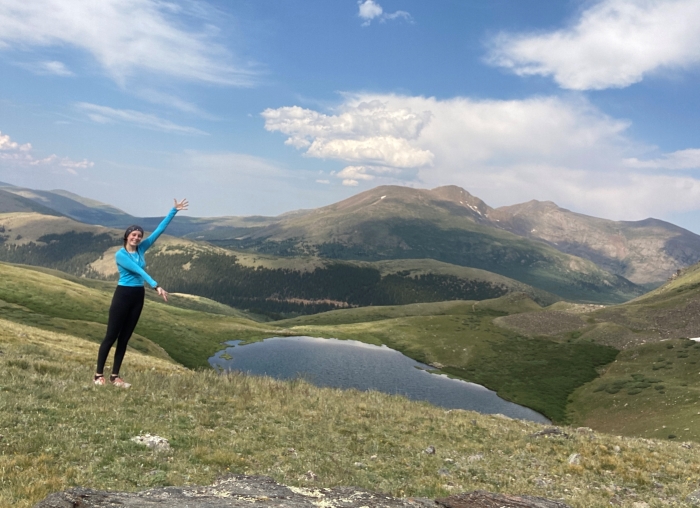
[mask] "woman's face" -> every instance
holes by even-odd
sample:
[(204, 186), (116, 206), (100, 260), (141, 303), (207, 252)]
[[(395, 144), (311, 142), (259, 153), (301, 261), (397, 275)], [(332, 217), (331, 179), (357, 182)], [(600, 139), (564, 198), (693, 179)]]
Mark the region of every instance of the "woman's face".
[(135, 249), (140, 243), (143, 237), (143, 233), (141, 231), (135, 230), (130, 233), (127, 238), (127, 246), (131, 247)]

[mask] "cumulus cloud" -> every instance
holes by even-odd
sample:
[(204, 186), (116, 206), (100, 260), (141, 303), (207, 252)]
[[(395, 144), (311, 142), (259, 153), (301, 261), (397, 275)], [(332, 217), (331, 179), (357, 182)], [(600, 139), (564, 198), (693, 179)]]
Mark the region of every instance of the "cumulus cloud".
[(374, 19), (378, 19), (380, 23), (388, 20), (401, 19), (411, 21), (412, 17), (408, 12), (399, 10), (392, 13), (385, 13), (380, 5), (376, 2), (372, 0), (360, 0), (358, 3), (359, 9), (358, 16), (365, 21), (362, 24), (362, 26), (369, 26)]
[(182, 134), (199, 135), (206, 135), (207, 133), (198, 129), (191, 127), (179, 125), (154, 115), (132, 110), (115, 109), (110, 107), (87, 103), (77, 103), (76, 107), (85, 113), (92, 121), (99, 123), (107, 123), (120, 122), (133, 124), (146, 129)]
[(580, 96), (536, 97), (523, 100), (477, 100), (461, 97), (446, 99), (365, 93), (344, 95), (342, 104), (329, 113), (292, 106), (263, 111), (267, 131), (285, 133), (288, 142), (311, 157), (334, 159), (348, 164), (333, 176), (348, 186), (386, 183), (434, 186), (449, 184), (461, 185), (494, 206), (511, 204), (531, 199), (551, 200), (584, 213), (619, 219), (635, 219), (697, 209), (700, 181), (691, 174), (670, 175), (664, 169), (699, 169), (700, 149), (683, 150), (645, 161), (641, 156), (655, 149), (634, 141), (628, 134), (629, 122), (610, 117)]
[(76, 175), (78, 169), (85, 169), (93, 167), (94, 163), (85, 159), (81, 161), (76, 161), (66, 157), (60, 157), (54, 154), (41, 158), (36, 158), (32, 152), (33, 150), (31, 143), (20, 144), (12, 140), (9, 135), (0, 132), (0, 164), (4, 166), (20, 167), (39, 166), (47, 166), (55, 169), (59, 168), (71, 174)]
[[(72, 46), (91, 54), (114, 80), (123, 85), (131, 75), (144, 72), (187, 80), (229, 85), (251, 85), (255, 75), (249, 68), (235, 63), (234, 58), (219, 40), (210, 20), (202, 20), (203, 5), (191, 3), (194, 8), (186, 9), (176, 4), (154, 0), (101, 0), (97, 2), (78, 0), (3, 0), (0, 4), (0, 49), (63, 46)], [(47, 67), (57, 73), (68, 71), (55, 61)], [(196, 30), (186, 27), (186, 22), (204, 25), (202, 29)]]
[(522, 76), (533, 75), (550, 76), (563, 88), (577, 90), (594, 90), (625, 87), (642, 80), (645, 75), (659, 70), (684, 68), (700, 64), (700, 3), (696, 0), (603, 0), (582, 11), (575, 23), (564, 29), (543, 33), (501, 34), (494, 39), (487, 60), (494, 65), (505, 67)]
[(267, 131), (278, 131), (288, 136), (286, 143), (300, 149), (306, 149), (305, 154), (310, 157), (341, 160), (365, 166), (411, 169), (432, 165), (433, 153), (416, 145), (416, 140), (431, 118), (431, 112), (403, 107), (389, 107), (383, 100), (354, 101), (344, 105), (336, 114), (329, 115), (296, 106), (265, 110), (262, 114)]
[(9, 152), (26, 152), (30, 151), (32, 147), (30, 143), (20, 145), (19, 143), (12, 141), (9, 135), (3, 134), (0, 131), (0, 151)]

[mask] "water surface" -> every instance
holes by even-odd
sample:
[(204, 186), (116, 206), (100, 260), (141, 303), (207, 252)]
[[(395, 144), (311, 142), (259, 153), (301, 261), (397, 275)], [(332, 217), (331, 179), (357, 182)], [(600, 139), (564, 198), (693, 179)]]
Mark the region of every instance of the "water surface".
[(318, 386), (364, 390), (375, 390), (391, 394), (400, 394), (410, 399), (427, 401), (440, 407), (471, 410), (492, 414), (500, 413), (510, 417), (540, 422), (550, 422), (544, 416), (528, 408), (501, 399), (496, 393), (479, 385), (427, 372), (431, 367), (409, 358), (399, 352), (384, 346), (375, 346), (356, 341), (302, 337), (277, 337), (241, 346), (237, 340), (227, 343), (229, 347), (210, 358), (209, 363), (216, 368), (269, 376), (279, 379), (292, 379), (301, 377)]

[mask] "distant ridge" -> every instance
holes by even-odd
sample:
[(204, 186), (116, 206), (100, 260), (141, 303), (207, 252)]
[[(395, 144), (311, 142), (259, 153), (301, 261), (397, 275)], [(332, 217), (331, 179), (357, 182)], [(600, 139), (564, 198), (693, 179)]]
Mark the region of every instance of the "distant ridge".
[[(584, 215), (562, 208), (551, 202), (533, 201), (494, 209), (482, 200), (457, 186), (450, 185), (429, 190), (395, 186), (381, 186), (318, 209), (292, 211), (275, 217), (258, 216), (200, 218), (183, 215), (167, 230), (170, 234), (225, 247), (283, 256), (319, 256), (324, 258), (373, 261), (393, 259), (433, 259), (443, 262), (491, 271), (569, 298), (570, 289), (577, 294), (581, 289), (593, 301), (599, 301), (599, 292), (608, 293), (605, 287), (624, 287), (611, 301), (620, 301), (657, 286), (677, 270), (700, 261), (700, 236), (670, 223), (651, 218), (640, 221), (612, 221)], [(37, 211), (48, 214), (47, 209), (85, 223), (120, 229), (134, 223), (142, 225), (147, 231), (156, 227), (161, 217), (134, 217), (112, 206), (62, 190), (37, 191), (0, 183), (1, 189), (45, 208), (36, 208), (26, 201), (5, 199), (5, 211)]]
[(542, 202), (533, 200), (526, 203), (498, 208), (488, 214), (499, 226), (520, 236), (544, 241), (563, 252), (588, 259), (605, 269), (639, 284), (661, 283), (677, 270), (700, 261), (700, 236), (667, 222), (651, 218), (638, 221), (612, 221), (576, 213), (560, 207), (550, 201)]
[(30, 199), (8, 192), (4, 188), (0, 188), (0, 213), (27, 212), (36, 212), (44, 215), (59, 216), (62, 214), (51, 208), (40, 204)]

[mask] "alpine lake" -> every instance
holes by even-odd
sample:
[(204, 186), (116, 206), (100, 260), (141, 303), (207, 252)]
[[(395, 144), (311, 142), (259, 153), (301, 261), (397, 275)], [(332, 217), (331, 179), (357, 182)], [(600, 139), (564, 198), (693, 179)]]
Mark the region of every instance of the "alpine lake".
[(482, 386), (461, 380), (450, 378), (429, 366), (416, 361), (389, 347), (371, 345), (356, 341), (297, 336), (293, 337), (273, 337), (260, 342), (241, 345), (239, 340), (226, 343), (228, 347), (209, 358), (210, 365), (218, 371), (235, 371), (287, 380), (301, 378), (317, 386), (366, 391), (371, 390), (400, 395), (413, 400), (426, 401), (434, 405), (450, 409), (472, 410), (488, 414), (502, 414), (511, 418), (527, 420), (542, 423), (550, 423), (547, 418), (533, 410), (502, 399), (494, 392)]

